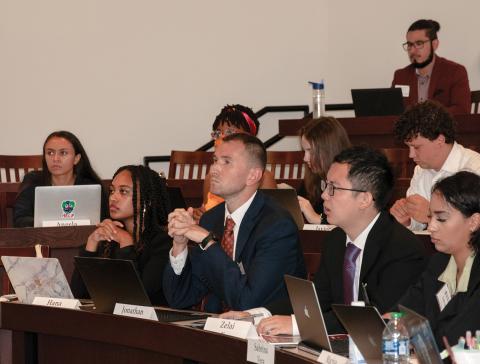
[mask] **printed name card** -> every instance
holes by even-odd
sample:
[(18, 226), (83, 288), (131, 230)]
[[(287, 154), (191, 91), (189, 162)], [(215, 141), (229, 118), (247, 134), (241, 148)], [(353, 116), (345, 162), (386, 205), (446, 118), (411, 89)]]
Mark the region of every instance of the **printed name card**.
[(320, 355), (316, 361), (325, 364), (349, 364), (349, 358), (336, 354), (330, 352), (326, 350), (322, 350), (321, 354)]
[(116, 303), (114, 309), (113, 314), (124, 316), (139, 318), (151, 320), (158, 321), (158, 318), (155, 311), (153, 307), (149, 306), (133, 305), (120, 303)]
[(321, 224), (304, 224), (303, 229), (304, 230), (323, 231), (329, 231), (333, 230), (336, 226), (335, 225)]
[(258, 339), (258, 335), (254, 326), (251, 322), (208, 317), (205, 325), (204, 330), (212, 332), (219, 333), (243, 339), (253, 338)]
[(273, 364), (275, 356), (275, 347), (267, 342), (263, 340), (253, 339), (249, 339), (247, 346), (247, 361), (258, 364)]
[(78, 309), (80, 305), (80, 303), (78, 299), (55, 298), (43, 297), (35, 297), (32, 303), (34, 305), (54, 307), (73, 309)]
[(76, 226), (91, 225), (90, 220), (88, 219), (80, 219), (76, 220), (50, 220), (42, 221), (42, 227), (55, 227), (72, 226)]

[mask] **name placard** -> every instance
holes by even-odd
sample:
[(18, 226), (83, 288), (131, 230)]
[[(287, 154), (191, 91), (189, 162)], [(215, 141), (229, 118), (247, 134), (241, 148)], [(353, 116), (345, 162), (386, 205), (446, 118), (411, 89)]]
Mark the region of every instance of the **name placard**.
[(219, 333), (243, 339), (251, 338), (254, 339), (259, 339), (258, 335), (254, 326), (251, 322), (208, 317), (205, 325), (203, 330), (212, 332)]
[(304, 230), (323, 231), (330, 231), (337, 227), (335, 225), (321, 224), (304, 224), (303, 229)]
[(133, 305), (120, 303), (116, 303), (114, 309), (113, 314), (124, 316), (139, 318), (151, 320), (158, 321), (158, 318), (155, 311), (153, 307), (149, 306)]
[(73, 309), (79, 309), (80, 303), (78, 299), (55, 298), (43, 297), (35, 297), (32, 303), (34, 305), (46, 306), (51, 307), (55, 307)]
[(336, 354), (330, 352), (326, 350), (322, 350), (321, 354), (320, 355), (316, 361), (325, 364), (349, 364), (349, 358)]
[(76, 226), (91, 225), (90, 220), (88, 219), (80, 219), (76, 220), (50, 220), (42, 221), (42, 227), (53, 227), (72, 226)]
[(247, 361), (254, 363), (261, 364), (273, 364), (275, 356), (275, 347), (264, 340), (250, 339), (249, 338), (247, 346)]

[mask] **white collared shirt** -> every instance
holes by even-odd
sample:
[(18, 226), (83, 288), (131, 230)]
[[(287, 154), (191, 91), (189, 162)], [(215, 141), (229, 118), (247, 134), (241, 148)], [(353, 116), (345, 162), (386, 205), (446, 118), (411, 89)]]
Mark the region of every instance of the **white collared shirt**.
[[(255, 192), (247, 201), (230, 214), (227, 207), (227, 204), (225, 204), (225, 209), (224, 224), (225, 226), (225, 221), (228, 216), (232, 218), (235, 223), (234, 230), (234, 241), (233, 256), (236, 257), (236, 245), (240, 227), (243, 219), (247, 211), (252, 203), (255, 196), (257, 192)], [(172, 254), (173, 247), (170, 251), (169, 256), (170, 263), (176, 275), (180, 275), (185, 265), (188, 254), (188, 249), (186, 249), (179, 254), (175, 258)]]
[(346, 245), (351, 241), (356, 247), (360, 249), (360, 253), (356, 260), (355, 274), (354, 281), (354, 293), (353, 297), (354, 301), (358, 301), (360, 282), (360, 276), (364, 252), (366, 241), (371, 230), (373, 226), (376, 222), (380, 215), (380, 211), (366, 228), (359, 234), (355, 240), (353, 240), (347, 235), (346, 241)]
[[(408, 196), (418, 194), (428, 200), (430, 200), (431, 190), (434, 184), (439, 180), (462, 170), (467, 170), (480, 175), (480, 154), (472, 150), (465, 148), (456, 142), (454, 142), (452, 149), (444, 163), (439, 171), (436, 171), (432, 169), (424, 169), (417, 165), (415, 168), (413, 176), (411, 180), (410, 186), (406, 194)], [(410, 229), (415, 231), (424, 230), (427, 225), (411, 219)]]

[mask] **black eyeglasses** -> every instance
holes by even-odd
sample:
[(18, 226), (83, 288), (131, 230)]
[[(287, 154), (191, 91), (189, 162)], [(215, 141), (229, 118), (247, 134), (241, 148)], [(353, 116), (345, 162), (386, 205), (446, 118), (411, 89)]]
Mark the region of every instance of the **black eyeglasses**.
[(423, 49), (425, 43), (431, 42), (431, 40), (418, 40), (420, 41), (410, 42), (406, 42), (402, 44), (403, 49), (406, 51), (410, 50), (412, 48), (419, 49)]
[(326, 191), (329, 196), (334, 196), (335, 190), (342, 190), (358, 192), (368, 192), (364, 190), (346, 188), (338, 187), (334, 186), (332, 182), (328, 182), (324, 180), (322, 180), (320, 186), (322, 191)]

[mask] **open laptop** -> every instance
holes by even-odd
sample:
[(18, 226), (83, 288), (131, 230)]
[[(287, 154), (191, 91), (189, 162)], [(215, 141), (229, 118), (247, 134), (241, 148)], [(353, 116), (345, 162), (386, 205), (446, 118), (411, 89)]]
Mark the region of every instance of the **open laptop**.
[(297, 194), (295, 190), (290, 188), (285, 189), (261, 189), (261, 191), (275, 200), (276, 200), (279, 205), (288, 211), (289, 211), (297, 226), (299, 230), (302, 230), (304, 225), (304, 219), (300, 207), (298, 200)]
[(13, 256), (2, 256), (1, 260), (4, 266), (9, 279), (14, 289), (19, 301), (23, 303), (32, 303), (35, 297), (66, 298), (70, 299), (74, 298), (71, 291), (67, 280), (59, 262), (56, 258), (17, 257)]
[[(116, 303), (146, 306), (152, 306), (151, 302), (135, 267), (131, 260), (124, 260), (103, 258), (75, 257), (75, 264), (92, 299), (95, 307), (95, 312), (109, 313), (113, 312)], [(168, 322), (194, 320), (198, 320), (206, 318), (210, 315), (204, 313), (188, 312), (175, 310), (161, 309), (155, 309), (159, 321)]]
[(48, 186), (36, 187), (35, 192), (34, 217), (34, 227), (65, 226), (94, 225), (100, 222), (101, 196), (101, 185), (75, 185), (73, 186)]
[(355, 112), (355, 116), (375, 116), (398, 115), (402, 114), (404, 110), (402, 92), (400, 88), (374, 88), (372, 89), (352, 89), (351, 93)]
[(381, 316), (376, 307), (372, 306), (356, 306), (337, 304), (333, 304), (332, 309), (355, 343), (365, 360), (369, 364), (382, 363), (382, 337), (383, 331), (386, 326), (384, 321)]
[(410, 337), (410, 341), (414, 347), (417, 359), (420, 364), (442, 364), (443, 362), (441, 358), (439, 350), (428, 320), (414, 311), (402, 305), (399, 305), (400, 311), (404, 313), (403, 320), (408, 333)]
[(342, 340), (330, 339), (327, 331), (322, 313), (315, 288), (314, 283), (310, 281), (287, 275), (285, 275), (286, 285), (297, 323), (301, 339), (298, 348), (318, 356), (324, 349), (334, 353), (348, 357), (349, 350), (348, 343), (348, 339), (345, 334)]

